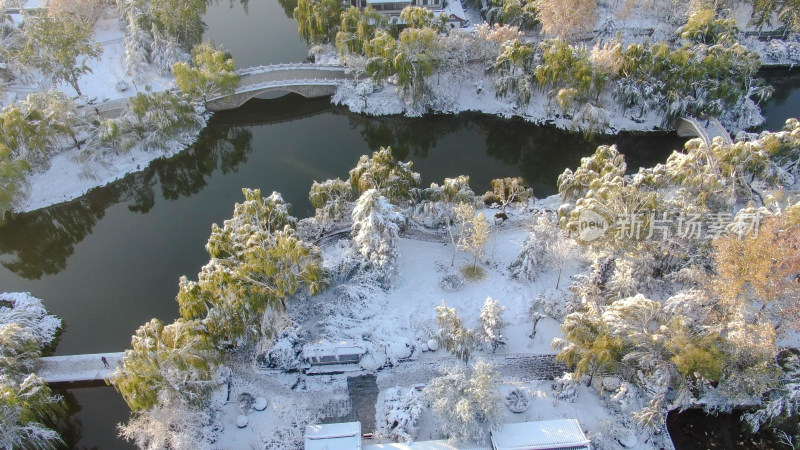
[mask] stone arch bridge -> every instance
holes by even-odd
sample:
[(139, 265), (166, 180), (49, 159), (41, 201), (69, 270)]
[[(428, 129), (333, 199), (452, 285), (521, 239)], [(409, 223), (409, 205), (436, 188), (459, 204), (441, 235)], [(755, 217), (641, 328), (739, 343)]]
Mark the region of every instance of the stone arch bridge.
[[(208, 98), (205, 107), (210, 111), (220, 111), (238, 108), (249, 100), (271, 92), (293, 92), (308, 98), (329, 96), (335, 93), (336, 87), (348, 79), (344, 67), (331, 65), (323, 65), (307, 63), (290, 63), (261, 66), (236, 70), (240, 77), (239, 84), (233, 92)], [(114, 118), (123, 113), (128, 103), (127, 97), (88, 106), (103, 118)]]
[(295, 64), (281, 64), (249, 68), (237, 71), (240, 75), (239, 86), (231, 93), (210, 98), (207, 102), (207, 108), (211, 111), (218, 111), (238, 108), (249, 100), (271, 92), (279, 91), (296, 93), (308, 98), (328, 96), (334, 93), (338, 85), (347, 79), (344, 68), (340, 66), (334, 66), (303, 63)]
[(721, 137), (724, 144), (728, 145), (732, 144), (731, 136), (721, 123), (715, 118), (704, 119), (687, 116), (677, 120), (675, 126), (678, 136), (683, 137), (698, 137), (702, 139), (707, 147), (710, 148), (712, 142), (715, 137)]

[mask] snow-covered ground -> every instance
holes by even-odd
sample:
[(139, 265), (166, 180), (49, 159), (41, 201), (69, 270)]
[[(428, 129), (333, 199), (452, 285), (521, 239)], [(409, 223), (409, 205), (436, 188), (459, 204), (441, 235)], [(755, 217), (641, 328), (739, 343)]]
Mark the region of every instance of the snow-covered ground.
[[(523, 411), (514, 413), (503, 404), (500, 424), (576, 417), (589, 437), (609, 448), (621, 448), (621, 442), (630, 448), (648, 449), (669, 446), (668, 437), (637, 433), (629, 414), (642, 406), (635, 402), (635, 388), (616, 379), (597, 377), (592, 387), (553, 381), (523, 361), (545, 357), (550, 367), (562, 367), (552, 363), (551, 339), (561, 336), (557, 320), (549, 317), (539, 321), (535, 338), (531, 338), (530, 302), (542, 294), (549, 303), (565, 298), (570, 276), (586, 269), (587, 263), (576, 254), (564, 268), (559, 291), (555, 290), (557, 270), (545, 270), (532, 282), (523, 283), (510, 278), (508, 267), (518, 254), (528, 231), (531, 214), (559, 203), (556, 197), (508, 211), (509, 221), (493, 226), (485, 256), (479, 264), (485, 269), (485, 277), (476, 281), (466, 280), (461, 288), (441, 284), (443, 278), (472, 263), (470, 256), (460, 251), (453, 260), (453, 247), (433, 233), (399, 240), (398, 276), (389, 291), (365, 285), (334, 287), (316, 297), (291, 304), (290, 316), (311, 331), (311, 340), (358, 342), (371, 352), (358, 364), (336, 366), (345, 373), (315, 375), (260, 368), (252, 363), (253, 354), (235, 354), (229, 357), (230, 379), (213, 395), (212, 408), (222, 426), (215, 445), (221, 448), (260, 447), (283, 438), (284, 448), (291, 447), (291, 442), (301, 442), (304, 423), (326, 417), (342, 417), (351, 414), (352, 393), (348, 391), (348, 377), (374, 373), (379, 391), (375, 405), (375, 429), (361, 429), (365, 433), (376, 433), (368, 443), (388, 443), (386, 396), (388, 392), (418, 390), (436, 376), (441, 366), (464, 365), (442, 349), (431, 351), (426, 347), (431, 331), (436, 328), (435, 307), (443, 302), (456, 309), (466, 326), (473, 329), (479, 326), (479, 313), (487, 296), (497, 299), (505, 309), (502, 316), (509, 324), (502, 330), (507, 344), (494, 352), (485, 344), (472, 355), (472, 360), (482, 359), (493, 363), (501, 374), (500, 392), (504, 398), (513, 390), (519, 390), (529, 401)], [(421, 411), (413, 427), (417, 441), (442, 439), (440, 425), (427, 402), (422, 402)], [(347, 239), (322, 246), (326, 264), (333, 266), (343, 257), (350, 243)], [(241, 408), (236, 400), (244, 393), (268, 399), (267, 409)], [(247, 417), (247, 426), (237, 423), (243, 414)], [(490, 219), (495, 210), (487, 209), (483, 213)], [(385, 367), (375, 369), (377, 358)]]
[[(43, 173), (36, 173), (28, 177), (29, 190), (15, 210), (27, 212), (79, 197), (95, 187), (106, 185), (128, 174), (145, 169), (152, 160), (177, 153), (193, 142), (196, 136), (178, 136), (166, 153), (147, 152), (135, 149), (126, 155), (109, 154), (102, 161), (80, 162), (76, 161), (77, 149), (67, 150), (53, 159), (51, 168)], [(487, 77), (482, 67), (472, 67), (454, 79), (440, 78), (432, 87), (438, 100), (433, 110), (442, 113), (457, 113), (467, 111), (478, 111), (503, 117), (519, 116), (531, 122), (567, 129), (586, 129), (589, 124), (560, 115), (557, 107), (540, 92), (535, 92), (529, 106), (519, 109), (508, 99), (497, 99), (491, 78)], [(143, 91), (160, 91), (171, 87), (173, 78), (161, 76), (153, 65), (144, 74), (145, 82), (137, 84), (124, 70), (124, 34), (115, 9), (109, 5), (95, 24), (95, 40), (103, 44), (102, 59), (87, 61), (92, 73), (81, 76), (79, 83), (88, 103), (94, 104), (127, 97)], [(598, 12), (599, 37), (612, 37), (621, 30), (624, 43), (646, 39), (666, 40), (674, 38), (676, 25), (682, 19), (663, 2), (648, 3), (635, 11), (625, 11), (625, 2), (614, 2), (608, 5), (601, 3)], [(375, 115), (414, 114), (419, 112), (409, 112), (391, 84), (375, 91), (362, 85), (352, 83), (343, 85), (332, 99), (334, 103), (345, 105), (353, 112)], [(608, 106), (596, 111), (602, 125), (599, 130), (592, 124), (592, 130), (612, 134), (625, 130), (650, 131), (661, 127), (661, 119), (656, 113), (650, 112), (641, 117), (633, 117), (630, 112), (625, 113), (612, 98), (601, 98), (601, 103)], [(791, 64), (800, 57), (800, 43), (791, 41), (769, 44), (750, 38), (746, 43), (762, 55), (764, 61), (773, 64)], [(7, 88), (5, 103), (24, 98), (28, 93), (46, 85), (12, 85)], [(473, 24), (477, 23), (475, 11), (463, 8), (460, 2), (450, 1), (446, 12), (469, 18)], [(747, 7), (739, 5), (734, 12), (740, 24), (746, 23), (750, 13)], [(75, 95), (73, 88), (63, 83), (55, 87), (70, 95)], [(118, 81), (126, 81), (129, 88), (123, 91), (116, 90)], [(760, 116), (753, 113), (751, 123), (741, 125), (755, 125)], [(40, 0), (29, 0), (27, 7), (37, 7)], [(329, 57), (322, 62), (330, 62), (336, 58)]]
[[(176, 136), (171, 146), (164, 152), (145, 151), (139, 146), (124, 154), (111, 153), (101, 158), (94, 158), (89, 162), (78, 160), (79, 150), (73, 147), (58, 154), (52, 159), (48, 170), (31, 174), (27, 177), (28, 189), (25, 197), (15, 209), (19, 212), (25, 212), (72, 200), (86, 194), (90, 189), (108, 184), (129, 174), (144, 170), (152, 160), (177, 154), (196, 140), (197, 133)], [(121, 25), (115, 8), (107, 6), (94, 26), (95, 34), (94, 39), (103, 45), (103, 53), (100, 58), (86, 61), (92, 72), (80, 77), (79, 84), (88, 108), (106, 101), (122, 99), (135, 95), (139, 92), (159, 92), (172, 87), (173, 77), (159, 75), (156, 67), (152, 63), (143, 75), (144, 82), (137, 84), (125, 69), (124, 31)], [(47, 87), (48, 83), (35, 80), (33, 84), (14, 84), (7, 86), (4, 104), (23, 99), (32, 91)], [(54, 87), (72, 97), (77, 94), (73, 88), (64, 82)], [(116, 89), (119, 81), (125, 81), (129, 87), (122, 91)], [(29, 1), (27, 7), (37, 7), (37, 1)]]

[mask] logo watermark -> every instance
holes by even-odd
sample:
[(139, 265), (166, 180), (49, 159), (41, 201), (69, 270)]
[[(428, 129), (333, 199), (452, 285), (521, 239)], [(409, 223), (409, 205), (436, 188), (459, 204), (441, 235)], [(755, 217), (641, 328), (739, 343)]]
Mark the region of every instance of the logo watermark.
[(751, 236), (757, 237), (762, 215), (759, 211), (749, 212), (741, 212), (735, 216), (729, 213), (710, 213), (706, 214), (694, 213), (646, 211), (642, 212), (636, 211), (617, 215), (612, 225), (599, 213), (590, 209), (585, 209), (580, 212), (578, 220), (579, 238), (587, 243), (613, 232), (614, 239), (647, 240), (666, 240), (670, 238), (701, 239), (713, 239), (728, 235), (735, 235), (740, 239)]
[(608, 223), (605, 218), (596, 212), (588, 209), (581, 210), (579, 217), (579, 235), (580, 239), (587, 242), (592, 241), (603, 236), (608, 230)]

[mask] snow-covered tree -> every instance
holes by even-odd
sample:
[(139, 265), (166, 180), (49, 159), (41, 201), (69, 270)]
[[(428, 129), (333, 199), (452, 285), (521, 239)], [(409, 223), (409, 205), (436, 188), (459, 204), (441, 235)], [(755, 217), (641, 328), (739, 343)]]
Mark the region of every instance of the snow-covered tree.
[(558, 270), (558, 274), (555, 289), (559, 288), (562, 272), (564, 267), (573, 253), (571, 244), (567, 240), (560, 236), (546, 244), (546, 256), (547, 264), (551, 267)]
[(502, 212), (506, 213), (506, 207), (512, 203), (520, 202), (524, 202), (531, 198), (533, 194), (521, 177), (511, 178), (497, 178), (491, 181), (492, 193), (499, 198), (499, 202)]
[(153, 41), (151, 35), (142, 29), (137, 18), (132, 15), (130, 15), (124, 39), (125, 55), (125, 65), (127, 73), (133, 77), (136, 81), (143, 82), (144, 72), (147, 68), (152, 49)]
[(502, 314), (505, 310), (505, 307), (500, 305), (497, 300), (487, 297), (485, 302), (480, 311), (479, 320), (480, 325), (479, 334), (482, 339), (491, 346), (493, 352), (501, 345), (505, 343), (505, 338), (502, 333), (502, 329), (509, 323), (502, 319)]
[(558, 226), (551, 216), (543, 215), (536, 218), (536, 223), (533, 230), (526, 238), (521, 247), (519, 254), (509, 267), (512, 277), (521, 281), (532, 281), (536, 279), (540, 271), (545, 267), (548, 262), (548, 245), (556, 240), (561, 239)]
[(454, 209), (457, 204), (464, 203), (474, 204), (475, 200), (475, 194), (469, 186), (469, 177), (464, 175), (453, 178), (445, 178), (442, 187), (433, 182), (430, 187), (421, 191), (421, 195), (426, 201), (416, 207), (416, 211), (421, 211), (426, 217), (426, 225), (433, 226), (443, 225), (445, 224), (450, 225), (453, 221), (455, 217)]
[[(458, 231), (457, 249), (470, 253), (473, 257), (473, 262), (472, 266), (469, 270), (470, 274), (479, 278), (481, 273), (477, 265), (478, 260), (482, 258), (485, 253), (485, 249), (489, 236), (489, 225), (483, 213), (474, 211), (474, 208), (469, 203), (463, 203), (460, 205), (468, 205), (465, 212), (463, 208), (456, 211), (456, 227)], [(472, 212), (471, 217), (468, 212)]]
[(19, 293), (2, 293), (0, 297), (0, 448), (56, 448), (62, 441), (58, 433), (48, 428), (46, 424), (55, 423), (67, 412), (61, 397), (54, 394), (44, 380), (33, 373), (37, 359), (41, 356), (42, 348), (51, 344), (61, 323), (59, 319), (47, 313), (40, 300), (27, 294)]
[(438, 328), (434, 336), (440, 347), (445, 349), (459, 359), (467, 364), (474, 349), (476, 342), (475, 332), (465, 327), (461, 319), (454, 308), (447, 307), (443, 301), (441, 306), (436, 306), (436, 317)]
[(442, 431), (452, 442), (483, 441), (488, 438), (488, 427), (494, 425), (500, 417), (503, 400), (498, 388), (500, 375), (490, 363), (479, 360), (470, 370), (462, 366), (442, 368), (440, 376), (431, 380), (422, 391), (442, 425)]
[(575, 38), (592, 31), (597, 19), (595, 0), (534, 0), (533, 4), (538, 14), (538, 18), (542, 26), (542, 30), (545, 34), (563, 39)]
[(415, 389), (403, 389), (397, 387), (386, 389), (384, 396), (385, 426), (387, 436), (397, 442), (413, 442), (416, 438), (416, 424), (424, 409), (423, 396)]
[(216, 434), (222, 429), (222, 425), (208, 408), (196, 408), (173, 405), (171, 406), (158, 406), (146, 411), (133, 412), (131, 418), (127, 423), (118, 425), (120, 436), (141, 449), (180, 449), (189, 450), (210, 447), (216, 440)]
[(277, 192), (263, 199), (259, 190), (244, 189), (245, 202), (236, 204), (232, 218), (224, 222), (223, 227), (212, 225), (212, 232), (206, 247), (212, 259), (202, 269), (196, 282), (181, 278), (177, 299), (182, 317), (187, 319), (202, 320), (211, 337), (220, 344), (249, 342), (261, 335), (261, 318), (267, 310), (284, 311), (288, 299), (299, 293), (317, 294), (326, 284), (319, 248), (299, 239), (292, 228), (297, 219), (289, 215), (289, 206)]
[(63, 441), (57, 432), (46, 427), (42, 422), (57, 422), (61, 415), (67, 412), (60, 396), (54, 395), (44, 380), (34, 374), (30, 374), (18, 381), (5, 374), (0, 374), (0, 447), (9, 449), (16, 448), (37, 448), (44, 449), (57, 448)]
[(210, 97), (233, 92), (238, 84), (239, 77), (235, 72), (235, 65), (230, 53), (217, 49), (211, 41), (194, 47), (191, 66), (185, 62), (176, 62), (172, 67), (172, 72), (175, 77), (175, 81), (180, 90), (194, 100), (201, 99), (205, 102)]
[(600, 371), (611, 369), (617, 365), (621, 359), (622, 344), (619, 339), (611, 336), (609, 328), (595, 310), (590, 309), (572, 313), (566, 316), (562, 325), (564, 339), (553, 339), (553, 347), (559, 350), (557, 360), (567, 363), (574, 371), (576, 381), (586, 374), (590, 375), (586, 385), (590, 385), (594, 375)]
[(55, 337), (58, 330), (61, 326), (61, 320), (54, 316), (48, 314), (40, 299), (24, 293), (2, 293), (0, 297), (0, 326), (15, 324), (31, 333), (34, 340), (35, 345), (41, 348), (49, 345)]
[(133, 411), (146, 411), (156, 407), (174, 408), (189, 405), (200, 406), (207, 396), (219, 383), (213, 378), (220, 360), (220, 356), (203, 324), (197, 320), (186, 320), (181, 318), (166, 326), (159, 319), (154, 319), (139, 328), (132, 337), (131, 348), (125, 351), (121, 367), (117, 367), (110, 378), (111, 382)]
[(350, 184), (360, 195), (371, 189), (378, 189), (380, 194), (396, 204), (408, 197), (410, 191), (420, 185), (420, 175), (412, 170), (413, 162), (400, 162), (393, 157), (391, 147), (382, 147), (379, 151), (373, 152), (372, 156), (362, 155), (355, 168), (349, 172)]
[(87, 59), (98, 59), (102, 52), (102, 47), (92, 39), (93, 29), (91, 25), (80, 21), (71, 16), (65, 15), (48, 16), (44, 15), (34, 15), (27, 19), (23, 31), (25, 42), (15, 57), (22, 65), (35, 68), (43, 75), (49, 77), (52, 82), (57, 83), (61, 81), (69, 83), (79, 95), (82, 95), (78, 82), (79, 76), (92, 71), (86, 63)]
[(204, 125), (205, 121), (203, 117), (197, 113), (192, 105), (169, 91), (149, 94), (140, 93), (130, 98), (128, 107), (123, 116), (108, 123), (111, 129), (106, 139), (108, 143), (117, 147), (118, 151), (124, 152), (129, 150), (135, 145), (142, 145), (145, 150), (163, 150), (171, 147), (176, 135), (180, 133), (193, 131)]
[(319, 183), (314, 181), (311, 187), (309, 195), (309, 200), (311, 204), (316, 210), (315, 215), (323, 229), (332, 223), (343, 219), (348, 204), (352, 196), (352, 188), (349, 181), (343, 181), (337, 178)]
[(398, 255), (396, 247), (396, 243), (399, 230), (398, 224), (404, 220), (402, 214), (396, 212), (393, 205), (376, 189), (369, 189), (360, 196), (352, 213), (353, 224), (352, 229), (352, 237), (355, 250), (369, 263), (390, 277), (395, 269), (395, 263)]

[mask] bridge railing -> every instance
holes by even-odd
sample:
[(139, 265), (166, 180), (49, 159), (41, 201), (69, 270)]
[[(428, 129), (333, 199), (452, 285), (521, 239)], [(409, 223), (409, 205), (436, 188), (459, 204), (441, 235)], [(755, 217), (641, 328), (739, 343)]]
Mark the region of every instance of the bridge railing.
[(235, 72), (240, 75), (245, 75), (275, 71), (288, 70), (305, 70), (336, 71), (340, 71), (344, 70), (344, 66), (330, 65), (323, 65), (311, 63), (278, 63), (280, 64), (262, 65), (239, 69)]
[(294, 79), (276, 80), (249, 85), (238, 88), (231, 94), (220, 95), (208, 98), (207, 101), (209, 102), (236, 95), (263, 89), (299, 86), (336, 86), (342, 83), (344, 80), (340, 79), (322, 78), (315, 78), (311, 79), (308, 78), (304, 79)]

